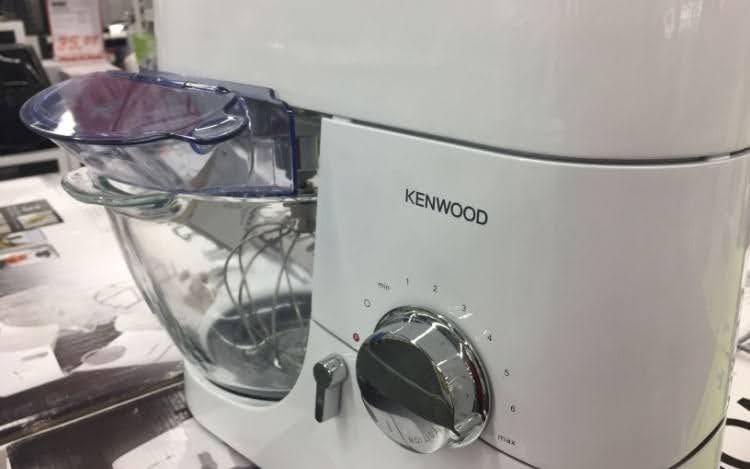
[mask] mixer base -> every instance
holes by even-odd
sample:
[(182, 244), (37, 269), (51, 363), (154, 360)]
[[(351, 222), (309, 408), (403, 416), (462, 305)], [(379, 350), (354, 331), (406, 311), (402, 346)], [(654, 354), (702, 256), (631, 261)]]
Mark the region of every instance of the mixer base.
[[(408, 467), (418, 469), (451, 469), (457, 467), (472, 467), (478, 469), (526, 469), (534, 467), (500, 452), (488, 444), (479, 441), (464, 448), (446, 450), (430, 455), (422, 455), (404, 450), (387, 439), (370, 420), (361, 402), (356, 384), (350, 378), (343, 383), (340, 415), (321, 424), (314, 420), (314, 405), (315, 385), (311, 369), (316, 359), (333, 352), (342, 355), (350, 371), (354, 369), (355, 352), (312, 321), (311, 325), (308, 353), (299, 379), (291, 393), (279, 403), (246, 398), (219, 388), (208, 381), (191, 364), (185, 363), (185, 387), (188, 406), (198, 422), (231, 447), (265, 469), (347, 469), (353, 467), (360, 469), (380, 469), (384, 460), (392, 467)], [(721, 431), (717, 433), (686, 461), (669, 469), (716, 469), (721, 451)], [(613, 463), (613, 467), (628, 467)]]

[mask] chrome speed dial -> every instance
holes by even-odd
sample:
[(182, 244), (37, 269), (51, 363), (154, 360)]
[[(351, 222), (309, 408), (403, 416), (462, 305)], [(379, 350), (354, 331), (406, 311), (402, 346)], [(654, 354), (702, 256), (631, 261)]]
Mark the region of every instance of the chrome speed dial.
[(379, 322), (374, 333), (365, 340), (358, 353), (356, 363), (356, 375), (365, 406), (378, 427), (395, 442), (416, 452), (431, 453), (443, 447), (457, 447), (466, 445), (477, 439), (486, 425), (490, 409), (490, 393), (489, 384), (478, 356), (471, 344), (455, 325), (441, 315), (414, 307), (401, 307), (387, 313)]

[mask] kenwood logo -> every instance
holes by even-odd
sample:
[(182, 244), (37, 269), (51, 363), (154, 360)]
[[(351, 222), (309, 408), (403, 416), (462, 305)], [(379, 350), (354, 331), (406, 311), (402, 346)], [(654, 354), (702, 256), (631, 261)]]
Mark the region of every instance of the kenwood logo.
[(405, 193), (405, 202), (414, 205), (458, 218), (481, 225), (487, 224), (488, 216), (486, 211), (464, 204), (428, 194), (411, 189), (406, 188)]

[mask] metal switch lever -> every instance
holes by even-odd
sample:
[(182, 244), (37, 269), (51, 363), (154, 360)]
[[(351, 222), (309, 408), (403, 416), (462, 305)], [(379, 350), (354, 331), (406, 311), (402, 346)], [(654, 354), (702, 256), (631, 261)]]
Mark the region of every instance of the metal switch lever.
[(315, 364), (313, 368), (313, 373), (316, 383), (315, 412), (315, 417), (318, 422), (322, 422), (331, 418), (339, 414), (341, 391), (341, 385), (348, 375), (347, 367), (343, 358), (335, 354), (331, 354)]

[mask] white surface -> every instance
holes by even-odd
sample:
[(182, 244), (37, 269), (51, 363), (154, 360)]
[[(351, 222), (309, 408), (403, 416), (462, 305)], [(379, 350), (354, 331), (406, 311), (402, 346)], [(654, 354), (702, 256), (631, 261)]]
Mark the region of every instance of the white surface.
[[(354, 332), (365, 338), (385, 312), (401, 305), (417, 305), (449, 316), (471, 337), (485, 363), (494, 391), (494, 411), (482, 439), (533, 465), (544, 468), (661, 468), (673, 465), (695, 448), (720, 423), (725, 410), (743, 261), (747, 240), (747, 197), (750, 156), (741, 156), (688, 165), (613, 166), (547, 162), (500, 155), (326, 119), (323, 124), (313, 303), (313, 315), (322, 325), (355, 348)], [(405, 203), (406, 187), (481, 208), (489, 214), (485, 226)]]
[(6, 397), (21, 391), (28, 389), (62, 378), (64, 374), (59, 366), (53, 350), (59, 329), (58, 325), (50, 325), (31, 327), (15, 327), (0, 323), (0, 376), (4, 377), (0, 381), (0, 397)]
[[(0, 320), (11, 322), (18, 326), (34, 326), (54, 324), (66, 329), (79, 330), (92, 330), (96, 327), (114, 321), (118, 332), (123, 332), (129, 328), (138, 329), (138, 323), (145, 325), (145, 320), (139, 319), (143, 314), (153, 316), (131, 282), (129, 286), (137, 296), (131, 303), (119, 305), (111, 303), (103, 297), (102, 292), (111, 289), (114, 284), (105, 276), (117, 273), (102, 271), (102, 282), (78, 283), (74, 279), (62, 278), (55, 282), (49, 282), (0, 297)], [(60, 273), (57, 267), (65, 262), (62, 258), (45, 261), (44, 268), (48, 267), (56, 274)], [(160, 329), (158, 322), (151, 322), (151, 329)], [(16, 270), (25, 269), (26, 265), (16, 268)], [(9, 270), (2, 273), (9, 275), (13, 274)], [(127, 326), (133, 320), (132, 327)], [(119, 259), (113, 258), (115, 264)], [(122, 328), (117, 328), (118, 322)], [(84, 279), (89, 276), (81, 275)]]
[(35, 326), (19, 327), (7, 325), (0, 322), (0, 353), (6, 353), (19, 352), (40, 347), (51, 347), (55, 345), (59, 330), (58, 324), (52, 324), (40, 326)]
[(4, 206), (41, 199), (46, 199), (57, 213), (63, 218), (63, 223), (43, 227), (42, 229), (48, 240), (60, 254), (60, 260), (51, 261), (42, 273), (56, 276), (57, 281), (47, 287), (64, 289), (68, 284), (90, 289), (98, 286), (103, 287), (125, 281), (132, 281), (110, 226), (106, 212), (102, 207), (82, 204), (68, 196), (61, 188), (59, 174), (49, 174), (42, 176), (23, 178), (0, 182), (0, 200)]
[(3, 206), (45, 198), (63, 219), (62, 223), (46, 226), (39, 229), (59, 254), (59, 258), (0, 271), (0, 365), (7, 372), (0, 371), (0, 376), (9, 376), (0, 386), (0, 395), (12, 394), (63, 377), (52, 350), (58, 330), (86, 332), (113, 321), (116, 329), (122, 334), (97, 353), (105, 354), (115, 348), (125, 351), (114, 360), (84, 364), (73, 370), (78, 372), (87, 370), (179, 361), (181, 357), (170, 339), (137, 291), (111, 229), (106, 212), (102, 207), (82, 204), (69, 197), (59, 185), (59, 174), (46, 175), (0, 182), (0, 198)]
[[(82, 372), (96, 370), (108, 369), (160, 363), (177, 362), (181, 360), (181, 355), (166, 332), (160, 329), (154, 330), (132, 331), (125, 332), (101, 349), (95, 351), (91, 354), (83, 357), (83, 363), (71, 372)], [(107, 357), (115, 357), (108, 351), (117, 351), (123, 355), (111, 360)], [(106, 357), (99, 360), (97, 356)]]
[(298, 107), (497, 147), (541, 154), (603, 158), (658, 158), (715, 155), (750, 147), (750, 27), (750, 3), (745, 0), (589, 0), (550, 2), (545, 0), (476, 0), (469, 3), (451, 0), (377, 1), (330, 0), (325, 2), (260, 0), (227, 0), (218, 8), (207, 8), (202, 0), (156, 1), (158, 62), (163, 70), (273, 87), (281, 98)]
[(240, 467), (251, 467), (246, 460), (204, 429), (194, 419), (189, 419), (176, 428), (164, 433), (132, 450), (115, 460), (112, 465), (112, 469), (134, 469), (138, 468), (159, 469), (232, 469)]
[[(50, 77), (53, 84), (64, 79), (84, 75), (90, 73), (113, 70), (119, 69), (104, 59), (100, 60), (76, 61), (70, 62), (45, 59), (43, 65)], [(80, 167), (80, 163), (78, 165), (74, 167)]]
[(119, 70), (118, 68), (105, 60), (91, 60), (87, 61), (61, 62), (62, 72), (69, 77), (76, 77), (91, 73), (113, 70)]
[(3, 378), (0, 382), (0, 397), (5, 397), (60, 379), (65, 376), (61, 369), (51, 346), (42, 346), (18, 351), (0, 353), (0, 372)]

